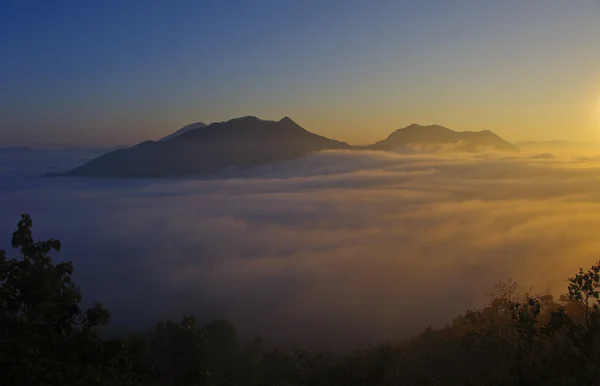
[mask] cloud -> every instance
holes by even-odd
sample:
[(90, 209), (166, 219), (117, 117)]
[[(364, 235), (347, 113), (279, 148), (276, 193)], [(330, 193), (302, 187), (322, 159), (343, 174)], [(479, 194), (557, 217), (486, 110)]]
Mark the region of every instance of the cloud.
[(271, 342), (348, 347), (373, 340), (401, 338), (419, 331), (428, 325), (441, 326), (466, 309), (483, 305), (488, 288), (509, 277), (542, 291), (564, 292), (566, 277), (598, 260), (600, 249), (597, 234), (600, 227), (600, 160), (595, 153), (554, 152), (551, 158), (536, 150), (515, 155), (483, 154), (401, 154), (348, 151), (326, 152), (281, 164), (262, 167), (248, 172), (246, 178), (199, 181), (40, 179), (26, 173), (27, 165), (8, 165), (26, 177), (0, 176), (0, 237), (0, 245), (8, 249), (11, 234), (21, 211), (33, 215), (35, 237), (59, 237), (65, 248), (57, 257), (75, 261), (76, 278), (88, 301), (102, 300), (113, 312), (115, 327), (123, 329), (151, 325), (157, 320), (193, 312), (201, 318), (228, 317), (246, 334), (259, 333)]
[(534, 155), (530, 158), (535, 159), (553, 159), (555, 158), (553, 154), (551, 153), (542, 153)]

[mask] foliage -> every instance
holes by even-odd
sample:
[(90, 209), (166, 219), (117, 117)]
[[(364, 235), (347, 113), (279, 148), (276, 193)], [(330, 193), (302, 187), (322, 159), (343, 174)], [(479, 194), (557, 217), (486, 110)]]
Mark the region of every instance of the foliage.
[(133, 365), (126, 346), (119, 342), (102, 341), (95, 328), (108, 324), (111, 314), (100, 303), (87, 310), (80, 309), (81, 293), (72, 281), (73, 265), (69, 262), (53, 264), (48, 252), (59, 251), (61, 246), (59, 240), (34, 241), (31, 233), (32, 221), (28, 215), (22, 215), (17, 229), (12, 236), (12, 246), (20, 251), (21, 259), (7, 259), (5, 251), (0, 251), (0, 377), (2, 384), (55, 385), (65, 385), (94, 384), (98, 385), (133, 384), (137, 382), (137, 376), (130, 370)]
[(99, 304), (87, 310), (80, 309), (81, 293), (72, 281), (73, 265), (68, 262), (54, 264), (48, 253), (61, 250), (58, 240), (34, 241), (31, 233), (32, 221), (28, 215), (23, 215), (12, 237), (12, 246), (19, 249), (20, 259), (10, 259), (0, 250), (0, 385), (129, 385), (140, 384), (173, 386), (194, 385), (263, 385), (357, 386), (378, 385), (600, 385), (600, 262), (568, 279), (567, 293), (556, 300), (551, 295), (533, 296), (530, 291), (519, 292), (515, 282), (510, 281), (496, 287), (490, 294), (490, 303), (478, 310), (467, 311), (441, 329), (428, 328), (414, 338), (398, 343), (387, 343), (345, 354), (314, 352), (295, 347), (290, 353), (266, 347), (258, 336), (246, 344), (241, 342), (236, 327), (223, 319), (201, 324), (192, 316), (185, 316), (178, 324), (170, 321), (158, 323), (154, 329), (119, 340), (105, 340), (98, 329), (110, 322), (110, 312)]
[(149, 361), (155, 365), (155, 378), (160, 384), (171, 385), (198, 385), (205, 384), (209, 373), (203, 369), (203, 345), (206, 340), (205, 330), (200, 327), (193, 316), (187, 316), (179, 323), (166, 322), (158, 324), (155, 331), (147, 338)]

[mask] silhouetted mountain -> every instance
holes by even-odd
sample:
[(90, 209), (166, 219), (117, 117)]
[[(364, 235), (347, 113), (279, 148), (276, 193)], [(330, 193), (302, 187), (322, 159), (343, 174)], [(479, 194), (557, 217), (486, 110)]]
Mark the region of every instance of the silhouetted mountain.
[(244, 168), (301, 157), (312, 152), (330, 149), (350, 149), (348, 144), (314, 134), (306, 130), (287, 117), (277, 121), (267, 121), (248, 116), (193, 129), (166, 141), (147, 141), (126, 149), (119, 150), (106, 154), (70, 171), (66, 175), (92, 177), (167, 177), (214, 174), (229, 168)]
[(198, 122), (187, 125), (171, 134), (160, 139), (159, 141), (164, 141), (172, 139), (177, 137), (189, 131), (204, 127), (208, 126), (207, 125), (201, 122)]
[(413, 124), (402, 129), (398, 129), (385, 139), (374, 144), (366, 147), (367, 149), (378, 150), (385, 150), (390, 151), (410, 147), (425, 147), (448, 145), (455, 145), (456, 150), (469, 151), (480, 149), (490, 148), (498, 150), (517, 151), (517, 147), (504, 140), (492, 132), (487, 130), (476, 132), (467, 131), (461, 132), (454, 131), (439, 125), (422, 126), (417, 124)]

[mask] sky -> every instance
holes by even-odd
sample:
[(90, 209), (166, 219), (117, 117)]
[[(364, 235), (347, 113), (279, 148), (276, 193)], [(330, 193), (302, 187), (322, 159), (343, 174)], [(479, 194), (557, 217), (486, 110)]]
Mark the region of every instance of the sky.
[(4, 0), (0, 5), (0, 146), (107, 146), (129, 144), (160, 137), (198, 120), (207, 123), (248, 115), (275, 120), (288, 116), (310, 131), (355, 144), (372, 143), (411, 123), (439, 124), (458, 130), (491, 130), (509, 140), (560, 140), (600, 141), (600, 0), (411, 1), (309, 1), (266, 0), (246, 1), (220, 0), (192, 1), (36, 1)]

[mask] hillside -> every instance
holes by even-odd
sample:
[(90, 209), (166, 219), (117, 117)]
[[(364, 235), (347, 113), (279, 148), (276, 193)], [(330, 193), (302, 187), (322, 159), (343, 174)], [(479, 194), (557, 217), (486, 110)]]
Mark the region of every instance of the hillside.
[(207, 125), (201, 122), (196, 122), (185, 126), (169, 135), (165, 136), (158, 141), (165, 141), (173, 139), (189, 131), (196, 130), (196, 129), (206, 127)]
[(504, 140), (489, 130), (477, 132), (457, 132), (439, 125), (423, 126), (415, 124), (395, 131), (385, 139), (369, 146), (353, 146), (309, 132), (287, 117), (277, 121), (266, 121), (252, 116), (248, 116), (223, 122), (213, 123), (207, 126), (200, 122), (189, 125), (158, 141), (146, 141), (132, 147), (113, 151), (90, 161), (66, 173), (70, 176), (93, 177), (174, 177), (198, 175), (208, 176), (296, 158), (318, 151), (342, 149), (395, 151), (403, 149), (427, 150), (440, 148), (452, 151), (474, 151), (489, 150), (518, 151), (517, 147)]
[(268, 121), (250, 116), (224, 121), (187, 131), (169, 140), (159, 141), (147, 141), (126, 149), (119, 150), (106, 154), (70, 171), (65, 175), (88, 177), (171, 177), (197, 175), (209, 175), (225, 170), (251, 167), (269, 163), (287, 160), (303, 156), (313, 152), (330, 149), (350, 149), (348, 144), (317, 135), (306, 130), (287, 117), (277, 121)]
[(454, 149), (460, 151), (472, 151), (488, 149), (508, 151), (518, 151), (517, 147), (504, 140), (489, 130), (474, 132), (469, 131), (459, 132), (438, 125), (422, 126), (417, 124), (413, 124), (404, 128), (395, 131), (385, 139), (365, 148), (375, 150), (384, 150), (389, 151), (411, 147), (424, 148), (438, 146), (454, 146)]

